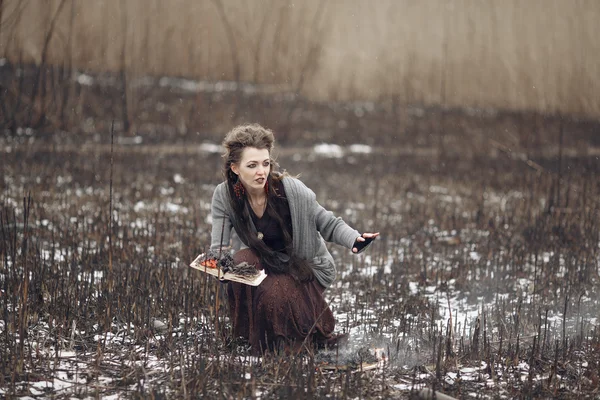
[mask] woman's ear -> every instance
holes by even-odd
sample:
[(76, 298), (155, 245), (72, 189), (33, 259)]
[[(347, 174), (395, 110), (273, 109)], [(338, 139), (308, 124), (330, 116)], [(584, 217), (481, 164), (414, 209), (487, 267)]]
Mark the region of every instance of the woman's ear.
[(239, 174), (239, 170), (237, 166), (238, 165), (232, 164), (231, 164), (230, 168), (233, 173), (237, 175)]

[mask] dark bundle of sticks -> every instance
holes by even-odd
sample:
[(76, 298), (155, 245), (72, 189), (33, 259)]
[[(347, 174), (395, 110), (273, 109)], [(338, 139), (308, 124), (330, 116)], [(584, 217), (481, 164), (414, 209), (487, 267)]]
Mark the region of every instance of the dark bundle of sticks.
[(257, 270), (255, 266), (246, 262), (235, 264), (232, 255), (228, 252), (222, 252), (210, 251), (206, 253), (205, 258), (207, 260), (213, 259), (217, 261), (217, 266), (225, 273), (232, 273), (238, 275), (238, 276), (251, 277), (255, 276), (259, 274), (259, 270)]
[(225, 272), (230, 272), (240, 276), (251, 277), (255, 276), (259, 274), (259, 270), (257, 269), (256, 269), (255, 265), (247, 263), (248, 262), (242, 262), (240, 263), (232, 266), (230, 270), (229, 270)]

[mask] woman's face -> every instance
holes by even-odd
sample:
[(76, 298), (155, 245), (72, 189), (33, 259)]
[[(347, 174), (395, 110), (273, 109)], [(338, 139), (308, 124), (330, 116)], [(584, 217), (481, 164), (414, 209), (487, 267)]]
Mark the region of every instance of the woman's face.
[(263, 188), (266, 182), (271, 169), (270, 155), (268, 149), (260, 149), (252, 147), (247, 147), (242, 152), (241, 161), (237, 164), (232, 164), (231, 167), (232, 171), (237, 174), (246, 190), (250, 192), (253, 192)]

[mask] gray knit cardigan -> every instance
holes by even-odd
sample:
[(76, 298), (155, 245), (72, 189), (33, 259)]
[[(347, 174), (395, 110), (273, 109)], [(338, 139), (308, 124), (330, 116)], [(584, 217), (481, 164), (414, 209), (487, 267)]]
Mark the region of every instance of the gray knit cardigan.
[[(318, 203), (314, 192), (298, 179), (290, 177), (284, 177), (282, 181), (291, 212), (293, 235), (293, 250), (297, 256), (310, 260), (316, 279), (325, 287), (329, 287), (335, 278), (336, 272), (334, 261), (325, 244), (325, 240), (351, 249), (360, 233), (346, 224), (340, 217), (335, 217), (332, 212), (328, 211)], [(218, 251), (221, 244), (225, 247), (231, 245), (235, 251), (248, 246), (240, 240), (233, 227), (231, 220), (235, 216), (230, 204), (227, 183), (223, 182), (216, 187), (213, 195), (211, 207), (212, 219), (211, 250)], [(256, 231), (253, 223), (251, 228)]]

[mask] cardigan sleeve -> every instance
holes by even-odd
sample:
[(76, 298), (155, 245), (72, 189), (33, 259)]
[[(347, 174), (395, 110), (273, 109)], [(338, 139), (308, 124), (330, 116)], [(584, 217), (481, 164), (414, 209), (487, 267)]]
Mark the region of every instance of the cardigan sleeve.
[(292, 216), (294, 246), (298, 254), (309, 259), (319, 252), (323, 239), (351, 249), (356, 239), (360, 236), (359, 232), (347, 225), (343, 220), (321, 206), (316, 199), (315, 193), (302, 182), (296, 178), (286, 177), (283, 181)]
[(232, 224), (228, 213), (226, 203), (227, 199), (225, 191), (227, 190), (224, 184), (218, 185), (213, 194), (211, 205), (212, 226), (211, 235), (211, 242), (210, 249), (217, 252), (221, 246), (225, 247), (229, 246), (231, 238)]
[(360, 236), (360, 233), (345, 223), (341, 217), (335, 217), (333, 213), (327, 210), (314, 199), (315, 219), (317, 229), (326, 241), (333, 242), (349, 249), (351, 249), (354, 244), (356, 239)]

